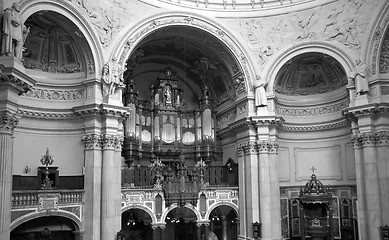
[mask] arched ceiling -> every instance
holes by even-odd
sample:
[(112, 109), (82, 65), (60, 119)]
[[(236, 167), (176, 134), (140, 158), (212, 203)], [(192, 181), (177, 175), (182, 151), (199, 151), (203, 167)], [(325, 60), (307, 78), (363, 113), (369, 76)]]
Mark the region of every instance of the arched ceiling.
[(24, 66), (29, 69), (51, 73), (62, 74), (72, 74), (76, 73), (85, 75), (87, 71), (86, 57), (90, 51), (90, 49), (83, 35), (76, 25), (63, 15), (52, 11), (45, 11), (47, 10), (34, 13), (25, 21), (25, 25), (30, 29), (25, 41), (23, 54)]
[[(277, 97), (282, 101), (294, 96), (295, 101), (297, 101), (305, 96), (317, 99), (319, 103), (338, 90), (344, 88), (348, 81), (347, 76), (343, 68), (338, 61), (329, 55), (317, 52), (304, 53), (293, 58), (284, 65), (277, 74), (275, 84), (275, 90)], [(339, 99), (340, 95), (334, 97)], [(340, 90), (344, 92), (346, 90)]]
[(212, 35), (199, 29), (193, 27), (177, 26), (171, 26), (157, 30), (142, 40), (138, 45), (127, 62), (127, 76), (133, 78), (138, 89), (140, 89), (140, 98), (146, 99), (149, 97), (147, 94), (150, 83), (156, 80), (161, 70), (168, 66), (177, 72), (177, 78), (183, 86), (186, 96), (192, 96), (195, 100), (200, 96), (201, 90), (205, 85), (212, 91), (215, 100), (227, 100), (235, 97), (234, 77), (242, 75), (242, 71), (238, 66), (237, 62), (233, 55), (223, 43)]

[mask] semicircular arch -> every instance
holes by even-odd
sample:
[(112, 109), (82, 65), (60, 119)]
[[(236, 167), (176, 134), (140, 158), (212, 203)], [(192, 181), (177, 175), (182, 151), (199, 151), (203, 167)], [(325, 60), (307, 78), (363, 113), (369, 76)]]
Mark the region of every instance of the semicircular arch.
[[(170, 205), (164, 212), (161, 217), (161, 220), (165, 220), (168, 214), (173, 210), (180, 207), (179, 206), (177, 203), (173, 203), (175, 204)], [(193, 211), (192, 212), (196, 215), (197, 221), (201, 220), (201, 216), (200, 214), (193, 205), (189, 204), (186, 204), (184, 207), (189, 209)]]
[(90, 69), (88, 74), (94, 74), (99, 75), (101, 71), (101, 67), (103, 62), (103, 50), (99, 42), (99, 38), (91, 25), (88, 24), (89, 21), (73, 6), (69, 3), (62, 1), (64, 2), (50, 1), (52, 2), (44, 1), (45, 2), (34, 0), (25, 0), (20, 3), (22, 19), (23, 22), (25, 22), (29, 16), (44, 9), (48, 11), (52, 11), (60, 14), (64, 16), (69, 19), (72, 23), (76, 25), (78, 29), (82, 32), (92, 53), (93, 63), (92, 61), (93, 66), (89, 66)]
[(275, 59), (273, 62), (269, 62), (264, 70), (264, 76), (261, 78), (268, 80), (268, 96), (272, 97), (275, 95), (274, 90), (274, 86), (276, 79), (276, 77), (281, 68), (286, 64), (293, 58), (299, 55), (306, 53), (315, 52), (327, 54), (337, 60), (344, 70), (347, 76), (350, 76), (352, 72), (355, 67), (355, 62), (352, 56), (352, 54), (342, 49), (335, 45), (330, 43), (316, 42), (311, 42), (307, 43), (303, 43), (293, 46), (292, 46), (277, 54), (273, 59)]
[(239, 210), (237, 206), (237, 205), (234, 204), (230, 202), (219, 202), (214, 204), (208, 209), (207, 213), (206, 211), (205, 219), (209, 219), (209, 217), (212, 211), (218, 207), (223, 206), (228, 206), (232, 208), (235, 212), (236, 215), (239, 216)]
[(129, 206), (123, 207), (121, 210), (122, 214), (123, 213), (129, 210), (134, 209), (139, 209), (144, 211), (149, 214), (150, 218), (152, 219), (152, 223), (156, 223), (157, 221), (156, 217), (155, 216), (152, 211), (148, 208), (144, 206), (140, 205), (133, 206), (131, 205)]
[(57, 211), (50, 211), (48, 214), (45, 210), (45, 212), (35, 212), (24, 215), (16, 219), (12, 222), (11, 221), (10, 229), (11, 231), (20, 225), (29, 221), (32, 220), (42, 217), (49, 216), (55, 216), (67, 218), (73, 221), (78, 229), (75, 230), (80, 231), (84, 230), (83, 229), (83, 225), (80, 219), (75, 215), (71, 213), (64, 211), (59, 211), (61, 210)]
[(250, 54), (240, 42), (226, 29), (212, 20), (193, 13), (181, 12), (168, 12), (166, 13), (158, 14), (150, 17), (126, 28), (116, 38), (116, 45), (112, 52), (110, 59), (116, 59), (122, 67), (125, 67), (125, 63), (138, 44), (147, 36), (159, 29), (171, 26), (180, 26), (193, 27), (204, 31), (210, 34), (219, 40), (234, 56), (235, 60), (242, 70), (245, 79), (245, 90), (248, 95), (252, 94), (252, 88), (255, 77), (255, 70), (251, 63), (253, 62)]

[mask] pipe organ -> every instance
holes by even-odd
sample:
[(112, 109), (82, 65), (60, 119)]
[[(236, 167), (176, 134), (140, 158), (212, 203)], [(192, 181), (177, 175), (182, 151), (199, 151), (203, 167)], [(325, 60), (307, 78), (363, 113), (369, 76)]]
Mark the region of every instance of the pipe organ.
[(175, 70), (167, 66), (161, 73), (157, 80), (157, 85), (150, 84), (150, 99), (145, 100), (141, 100), (137, 91), (134, 81), (130, 80), (127, 84), (124, 98), (126, 105), (132, 109), (132, 113), (125, 123), (125, 137), (123, 149), (123, 156), (128, 164), (138, 161), (148, 160), (153, 161), (158, 158), (163, 162), (177, 162), (184, 158), (187, 165), (192, 167), (201, 159), (209, 163), (217, 157), (217, 144), (215, 131), (215, 120), (214, 103), (211, 92), (206, 85), (202, 87), (197, 106), (188, 106), (184, 105), (186, 97), (180, 83), (176, 78)]

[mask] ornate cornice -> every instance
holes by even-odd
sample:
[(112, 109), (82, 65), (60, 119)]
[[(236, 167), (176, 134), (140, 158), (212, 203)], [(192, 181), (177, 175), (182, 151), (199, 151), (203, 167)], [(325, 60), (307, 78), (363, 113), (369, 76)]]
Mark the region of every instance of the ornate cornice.
[(349, 123), (349, 121), (345, 119), (341, 119), (340, 121), (329, 123), (324, 124), (308, 125), (293, 125), (283, 124), (281, 128), (286, 131), (295, 132), (310, 132), (327, 130), (340, 128), (348, 125)]
[(10, 75), (4, 75), (0, 77), (0, 82), (5, 83), (7, 83), (18, 92), (19, 95), (21, 95), (25, 93), (31, 89), (33, 85), (29, 85), (29, 84), (14, 76)]
[(3, 132), (12, 134), (14, 129), (18, 124), (19, 121), (17, 117), (14, 115), (6, 113), (7, 114), (0, 114), (0, 132)]

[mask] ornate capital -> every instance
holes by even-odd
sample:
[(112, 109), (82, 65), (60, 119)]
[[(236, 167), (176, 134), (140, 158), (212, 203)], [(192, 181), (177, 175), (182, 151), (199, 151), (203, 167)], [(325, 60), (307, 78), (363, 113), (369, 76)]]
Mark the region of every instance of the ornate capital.
[(258, 153), (268, 153), (270, 149), (270, 145), (268, 141), (258, 141), (257, 144), (257, 149)]
[(351, 137), (351, 141), (353, 144), (354, 148), (362, 147), (367, 146), (387, 145), (389, 144), (389, 132), (387, 131), (382, 131), (378, 132), (373, 132), (358, 134), (353, 134)]
[(120, 150), (123, 143), (123, 137), (120, 135), (116, 135), (104, 134), (101, 140), (102, 141), (102, 145), (103, 149), (118, 149)]
[(268, 147), (269, 153), (272, 153), (277, 154), (278, 152), (279, 145), (278, 144), (276, 141), (271, 141), (268, 143)]
[(0, 132), (13, 133), (14, 128), (18, 125), (19, 120), (18, 119), (15, 115), (7, 114), (0, 115)]
[(238, 148), (238, 156), (248, 155), (251, 154), (255, 154), (256, 152), (255, 146), (255, 142), (249, 141), (238, 144), (237, 150)]
[(101, 135), (95, 134), (87, 134), (83, 136), (83, 140), (85, 144), (85, 149), (101, 149), (102, 145), (101, 144)]

